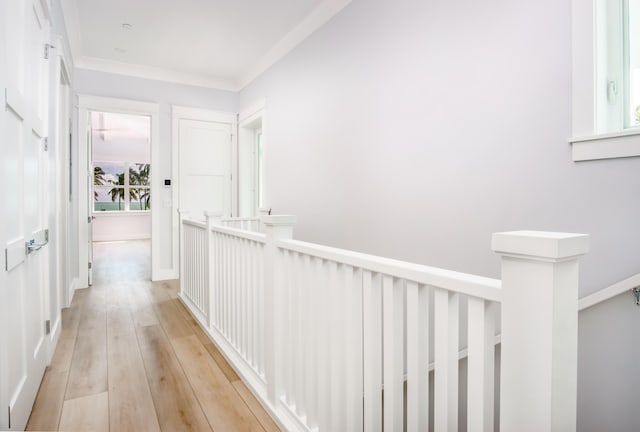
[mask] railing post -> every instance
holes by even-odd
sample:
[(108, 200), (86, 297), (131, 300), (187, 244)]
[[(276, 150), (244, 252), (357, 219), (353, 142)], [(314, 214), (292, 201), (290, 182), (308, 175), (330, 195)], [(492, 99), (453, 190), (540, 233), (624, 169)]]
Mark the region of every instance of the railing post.
[(183, 220), (191, 213), (188, 210), (178, 209), (179, 219), (179, 267), (180, 295), (184, 294), (183, 293), (183, 282), (184, 260), (184, 229)]
[(275, 407), (280, 399), (282, 391), (281, 386), (282, 373), (280, 368), (283, 349), (282, 336), (282, 317), (283, 313), (282, 304), (284, 297), (283, 293), (281, 269), (279, 267), (278, 252), (275, 242), (278, 240), (289, 239), (293, 238), (293, 227), (297, 217), (290, 215), (267, 215), (260, 218), (265, 227), (266, 242), (264, 250), (264, 313), (265, 321), (264, 325), (265, 373), (267, 388), (267, 395), (270, 403)]
[(265, 231), (264, 227), (263, 216), (268, 216), (271, 210), (270, 208), (264, 207), (260, 207), (258, 210), (258, 216), (260, 220), (257, 227), (256, 228), (259, 232), (263, 232)]
[(206, 211), (204, 212), (206, 219), (206, 244), (207, 250), (205, 273), (206, 286), (205, 291), (207, 298), (207, 324), (208, 328), (211, 328), (213, 323), (214, 299), (213, 291), (214, 287), (214, 274), (213, 270), (214, 262), (214, 257), (212, 235), (212, 225), (221, 225), (221, 220), (223, 212), (220, 209), (215, 211)]
[(589, 250), (589, 235), (527, 231), (494, 233), (492, 241), (493, 250), (502, 256), (502, 284), (503, 290), (501, 356), (500, 419), (500, 429), (504, 431), (551, 431), (576, 431), (577, 388), (578, 259)]

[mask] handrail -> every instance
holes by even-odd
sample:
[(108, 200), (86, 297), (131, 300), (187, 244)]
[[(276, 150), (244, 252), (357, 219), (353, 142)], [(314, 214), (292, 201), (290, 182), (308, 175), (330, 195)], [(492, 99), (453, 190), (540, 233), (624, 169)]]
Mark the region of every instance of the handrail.
[(200, 228), (205, 229), (206, 229), (206, 223), (198, 220), (188, 219), (184, 218), (183, 221), (184, 224), (189, 225)]
[(245, 230), (239, 228), (235, 228), (219, 225), (212, 225), (212, 231), (214, 231), (225, 234), (235, 237), (254, 241), (260, 243), (266, 243), (266, 238), (265, 234), (257, 232), (253, 232)]
[(579, 299), (578, 306), (578, 310), (581, 311), (603, 302), (627, 291), (633, 291), (633, 289), (640, 286), (640, 273), (632, 276), (603, 289)]
[(278, 248), (318, 257), (324, 259), (350, 265), (377, 273), (381, 273), (427, 285), (438, 287), (471, 296), (497, 302), (502, 302), (501, 280), (494, 279), (448, 270), (391, 259), (294, 240), (280, 240), (275, 243)]

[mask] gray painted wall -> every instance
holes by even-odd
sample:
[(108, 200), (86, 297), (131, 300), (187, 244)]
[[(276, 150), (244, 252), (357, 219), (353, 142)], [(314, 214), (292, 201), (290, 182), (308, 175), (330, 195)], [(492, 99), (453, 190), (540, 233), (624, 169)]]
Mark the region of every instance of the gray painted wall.
[[(137, 78), (107, 73), (76, 69), (74, 79), (74, 89), (79, 94), (101, 96), (158, 103), (160, 110), (160, 167), (151, 167), (159, 178), (172, 178), (171, 140), (172, 134), (171, 105), (176, 105), (230, 112), (238, 112), (238, 93)], [(160, 259), (160, 268), (172, 268), (172, 239), (170, 235), (160, 237), (162, 255)], [(172, 230), (172, 224), (173, 208), (155, 205), (152, 210), (161, 212), (161, 232), (169, 234)], [(155, 203), (161, 203), (165, 200), (171, 200), (171, 189), (162, 189), (163, 196), (154, 198)], [(174, 179), (174, 188), (176, 183)]]
[[(640, 158), (572, 163), (567, 138), (571, 136), (571, 0), (524, 2), (456, 0), (354, 0), (346, 9), (240, 93), (241, 109), (264, 97), (267, 104), (265, 201), (278, 213), (298, 214), (295, 238), (498, 278), (499, 260), (489, 249), (492, 232), (522, 229), (591, 233), (593, 250), (581, 261), (581, 297), (639, 272), (638, 252), (640, 245)], [(626, 294), (608, 304), (595, 307), (580, 316), (579, 399), (580, 430), (640, 430), (628, 401), (638, 395), (634, 367), (640, 359), (633, 337), (640, 314)]]

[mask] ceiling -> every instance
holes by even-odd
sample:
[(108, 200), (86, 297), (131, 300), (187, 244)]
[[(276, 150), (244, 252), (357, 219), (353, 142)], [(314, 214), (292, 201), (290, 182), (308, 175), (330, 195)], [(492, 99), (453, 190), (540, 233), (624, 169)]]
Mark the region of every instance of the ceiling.
[(165, 0), (61, 0), (75, 66), (82, 68), (230, 90), (239, 90), (325, 23), (352, 0)]

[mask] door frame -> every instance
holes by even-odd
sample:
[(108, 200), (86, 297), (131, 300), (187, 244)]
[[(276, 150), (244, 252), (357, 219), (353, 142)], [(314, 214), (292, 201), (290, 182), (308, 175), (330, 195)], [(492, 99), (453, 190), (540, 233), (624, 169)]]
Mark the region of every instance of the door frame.
[[(89, 112), (94, 111), (147, 116), (151, 118), (150, 144), (151, 150), (151, 195), (157, 209), (161, 207), (160, 198), (160, 191), (162, 180), (155, 172), (160, 172), (160, 113), (159, 104), (155, 103), (89, 95), (79, 95), (78, 128), (78, 165), (77, 170), (79, 189), (78, 198), (78, 210), (79, 232), (78, 240), (79, 262), (79, 288), (88, 287), (88, 232), (90, 228), (88, 220), (91, 215), (88, 210), (88, 197), (89, 191), (88, 174), (88, 154), (85, 141), (88, 131)], [(155, 281), (171, 278), (160, 266), (159, 239), (161, 235), (160, 228), (160, 221), (161, 213), (151, 208), (151, 279)]]
[[(69, 132), (69, 121), (71, 117), (72, 93), (71, 89), (72, 77), (65, 53), (62, 37), (58, 34), (55, 38), (57, 49), (57, 55), (53, 57), (50, 67), (51, 77), (50, 96), (48, 109), (51, 114), (48, 133), (50, 169), (49, 173), (52, 193), (49, 203), (48, 214), (48, 224), (50, 231), (49, 262), (51, 270), (49, 274), (49, 288), (45, 294), (45, 318), (50, 322), (50, 333), (47, 337), (47, 364), (51, 360), (61, 332), (62, 317), (61, 309), (70, 305), (72, 281), (69, 271), (70, 264), (68, 256), (65, 252), (68, 248), (68, 231), (71, 227), (69, 221), (70, 204), (66, 193), (68, 189), (67, 176), (68, 143), (66, 137)], [(55, 305), (55, 312), (52, 311), (52, 304)], [(66, 274), (66, 278), (61, 277)]]
[(172, 166), (173, 188), (172, 192), (173, 210), (172, 212), (173, 256), (174, 267), (176, 271), (176, 278), (179, 277), (179, 230), (179, 217), (178, 213), (179, 197), (180, 166), (179, 155), (179, 124), (180, 120), (192, 120), (230, 124), (232, 132), (231, 143), (231, 216), (238, 216), (238, 141), (237, 137), (238, 113), (202, 109), (182, 106), (172, 105)]

